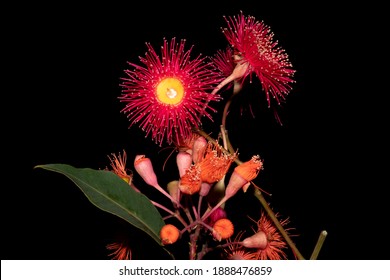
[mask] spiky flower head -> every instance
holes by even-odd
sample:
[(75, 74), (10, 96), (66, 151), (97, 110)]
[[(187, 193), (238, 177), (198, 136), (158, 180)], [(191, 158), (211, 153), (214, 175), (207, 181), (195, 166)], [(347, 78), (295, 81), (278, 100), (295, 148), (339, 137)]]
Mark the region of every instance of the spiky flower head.
[[(284, 251), (287, 247), (287, 243), (286, 242), (274, 224), (268, 217), (263, 211), (260, 218), (256, 223), (258, 228), (254, 230), (255, 232), (253, 239), (262, 239), (256, 243), (260, 244), (262, 245), (257, 247), (257, 259), (266, 260), (276, 260), (285, 259), (288, 257)], [(288, 233), (290, 229), (285, 228), (285, 226), (289, 223), (289, 219), (280, 220), (280, 223), (284, 228)], [(247, 240), (242, 241), (242, 245), (254, 244)], [(276, 214), (277, 219), (278, 218), (279, 214)], [(256, 248), (253, 245), (252, 248)]]
[(144, 57), (139, 57), (144, 66), (128, 62), (130, 66), (134, 67), (134, 70), (125, 70), (127, 77), (121, 79), (122, 95), (118, 98), (127, 105), (120, 111), (127, 114), (131, 126), (139, 122), (141, 129), (145, 131), (147, 136), (151, 134), (152, 139), (161, 146), (165, 139), (170, 145), (172, 142), (181, 143), (181, 139), (191, 136), (193, 127), (198, 129), (202, 116), (206, 116), (212, 120), (211, 115), (206, 110), (216, 111), (208, 105), (210, 101), (220, 101), (220, 96), (208, 93), (220, 82), (222, 78), (219, 73), (212, 68), (212, 63), (206, 63), (206, 58), (200, 54), (194, 59), (189, 58), (193, 47), (186, 50), (185, 45), (186, 40), (182, 39), (178, 44), (174, 38), (169, 42), (164, 38), (160, 57), (150, 43), (146, 43), (147, 51)]
[[(219, 71), (223, 74), (223, 76), (227, 77), (231, 75), (237, 63), (234, 58), (234, 53), (233, 49), (230, 45), (224, 50), (217, 50), (217, 51), (213, 57), (210, 57), (213, 62), (216, 66)], [(231, 88), (231, 84), (228, 84), (227, 88)]]
[[(269, 27), (252, 16), (245, 16), (242, 11), (239, 15), (231, 17), (224, 17), (228, 27), (221, 29), (231, 47), (234, 49), (234, 59), (236, 66), (235, 75), (231, 76), (229, 81), (234, 80), (239, 80), (243, 83), (248, 76), (252, 81), (252, 75), (256, 74), (260, 81), (264, 90), (269, 108), (271, 104), (271, 97), (275, 99), (278, 105), (281, 103), (292, 89), (291, 83), (294, 83), (293, 77), (296, 71), (293, 69), (285, 50), (278, 45), (278, 41), (274, 41), (274, 36)], [(227, 66), (218, 65), (222, 72), (231, 67), (231, 59), (226, 62)], [(221, 54), (218, 59), (221, 63)]]
[(205, 182), (211, 184), (216, 182), (222, 179), (225, 175), (230, 167), (232, 162), (236, 159), (238, 153), (231, 154), (224, 150), (218, 143), (214, 143), (209, 141), (206, 147), (203, 157), (196, 163), (200, 166), (201, 172), (201, 178), (202, 182)]

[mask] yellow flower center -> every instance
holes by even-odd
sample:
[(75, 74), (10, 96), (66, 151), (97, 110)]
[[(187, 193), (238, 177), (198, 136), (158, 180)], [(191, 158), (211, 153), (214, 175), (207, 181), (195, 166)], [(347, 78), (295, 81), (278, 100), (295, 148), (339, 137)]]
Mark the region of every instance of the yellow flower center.
[(183, 100), (184, 94), (184, 87), (180, 80), (179, 80), (175, 78), (164, 78), (157, 86), (157, 92), (156, 90), (158, 100), (163, 103), (169, 105), (175, 105), (179, 103)]

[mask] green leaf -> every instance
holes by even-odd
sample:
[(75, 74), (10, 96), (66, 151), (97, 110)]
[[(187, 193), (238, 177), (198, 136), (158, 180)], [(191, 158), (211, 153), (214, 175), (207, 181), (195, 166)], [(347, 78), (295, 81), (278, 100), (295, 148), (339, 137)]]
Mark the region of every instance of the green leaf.
[(56, 172), (64, 175), (74, 182), (94, 205), (104, 211), (108, 212), (121, 218), (143, 231), (153, 238), (157, 243), (161, 245), (159, 234), (161, 227), (165, 224), (160, 214), (157, 209), (146, 196), (134, 190), (122, 179), (111, 171), (103, 170), (95, 170), (88, 168), (78, 168), (65, 164), (48, 164), (44, 165), (38, 165), (34, 168), (41, 168), (47, 170)]

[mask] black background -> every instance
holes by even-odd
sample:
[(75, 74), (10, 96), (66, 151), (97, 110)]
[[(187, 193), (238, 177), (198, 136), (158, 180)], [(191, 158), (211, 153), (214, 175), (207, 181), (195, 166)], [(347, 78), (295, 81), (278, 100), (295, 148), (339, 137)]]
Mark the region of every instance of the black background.
[[(123, 230), (131, 232), (131, 242), (135, 248), (134, 259), (156, 259), (168, 257), (141, 233), (92, 205), (77, 187), (64, 176), (32, 167), (39, 164), (66, 163), (78, 167), (104, 168), (109, 165), (107, 155), (127, 150), (131, 169), (135, 154), (147, 154), (153, 161), (162, 185), (175, 177), (175, 169), (161, 171), (161, 165), (171, 151), (157, 146), (136, 126), (128, 129), (129, 123), (121, 111), (119, 82), (128, 61), (139, 63), (138, 56), (144, 56), (146, 49), (145, 42), (149, 42), (158, 50), (164, 38), (187, 39), (187, 47), (194, 45), (193, 54), (213, 55), (217, 49), (224, 49), (227, 43), (220, 29), (225, 23), (223, 15), (237, 15), (241, 10), (270, 26), (281, 47), (287, 52), (296, 72), (293, 90), (279, 111), (284, 125), (279, 126), (265, 105), (265, 100), (256, 81), (246, 87), (245, 94), (237, 97), (228, 118), (227, 127), (233, 144), (238, 150), (243, 161), (258, 153), (264, 160), (264, 170), (260, 173), (258, 181), (262, 188), (273, 195), (267, 198), (275, 212), (291, 219), (290, 225), (298, 235), (293, 238), (304, 257), (309, 258), (321, 230), (329, 232), (318, 259), (385, 259), (384, 246), (388, 247), (383, 226), (386, 209), (380, 202), (388, 185), (380, 176), (385, 169), (385, 150), (379, 148), (386, 132), (382, 124), (384, 111), (380, 109), (383, 92), (374, 90), (376, 82), (369, 77), (378, 68), (365, 66), (367, 61), (380, 59), (380, 50), (369, 50), (367, 46), (376, 41), (366, 16), (371, 13), (363, 7), (342, 7), (328, 2), (313, 5), (290, 3), (251, 1), (192, 3), (165, 1), (159, 2), (76, 5), (65, 4), (10, 7), (8, 15), (4, 20), (4, 51), (7, 68), (3, 77), (9, 85), (4, 93), (7, 102), (3, 103), (4, 161), (2, 191), (2, 259), (109, 259), (105, 245), (115, 240), (117, 234)], [(215, 113), (213, 122), (206, 126), (216, 136), (220, 118)], [(239, 216), (243, 206), (231, 204), (230, 213)], [(248, 112), (249, 101), (254, 111), (255, 118)], [(172, 157), (167, 163), (175, 163)]]

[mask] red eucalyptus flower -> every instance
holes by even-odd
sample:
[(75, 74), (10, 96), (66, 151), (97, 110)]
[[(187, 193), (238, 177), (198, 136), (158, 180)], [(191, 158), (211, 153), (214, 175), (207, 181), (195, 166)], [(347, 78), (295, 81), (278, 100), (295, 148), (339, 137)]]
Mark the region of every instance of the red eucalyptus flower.
[(152, 139), (161, 146), (164, 139), (170, 144), (174, 142), (181, 143), (183, 139), (190, 137), (192, 133), (192, 127), (198, 128), (201, 120), (202, 115), (212, 119), (211, 115), (205, 111), (208, 109), (215, 113), (215, 110), (209, 106), (209, 101), (220, 101), (220, 96), (209, 93), (222, 79), (219, 73), (211, 68), (212, 63), (205, 63), (206, 58), (199, 55), (194, 59), (189, 59), (192, 48), (185, 50), (185, 40), (181, 40), (178, 44), (174, 38), (169, 42), (164, 38), (160, 56), (156, 53), (150, 43), (146, 43), (147, 51), (144, 58), (139, 57), (144, 66), (128, 62), (130, 66), (134, 67), (134, 70), (125, 70), (127, 77), (121, 79), (122, 95), (118, 98), (127, 105), (120, 111), (126, 113), (131, 124), (140, 123), (141, 129), (145, 131), (147, 135), (151, 134)]
[[(246, 16), (241, 12), (238, 16), (228, 17), (224, 17), (228, 27), (221, 29), (230, 45), (234, 50), (233, 52), (228, 49), (224, 52), (220, 51), (213, 59), (215, 65), (219, 68), (222, 73), (227, 73), (228, 69), (232, 69), (232, 60), (236, 67), (230, 72), (228, 77), (217, 86), (213, 93), (215, 93), (225, 85), (233, 81), (239, 81), (244, 82), (248, 76), (251, 81), (252, 75), (256, 74), (260, 81), (267, 98), (269, 108), (271, 104), (270, 97), (274, 98), (278, 104), (285, 99), (286, 95), (292, 90), (291, 83), (294, 83), (293, 76), (295, 72), (284, 49), (279, 46), (277, 41), (274, 41), (274, 36), (269, 27), (262, 22), (257, 21), (253, 16)], [(232, 57), (227, 57), (233, 54)]]

